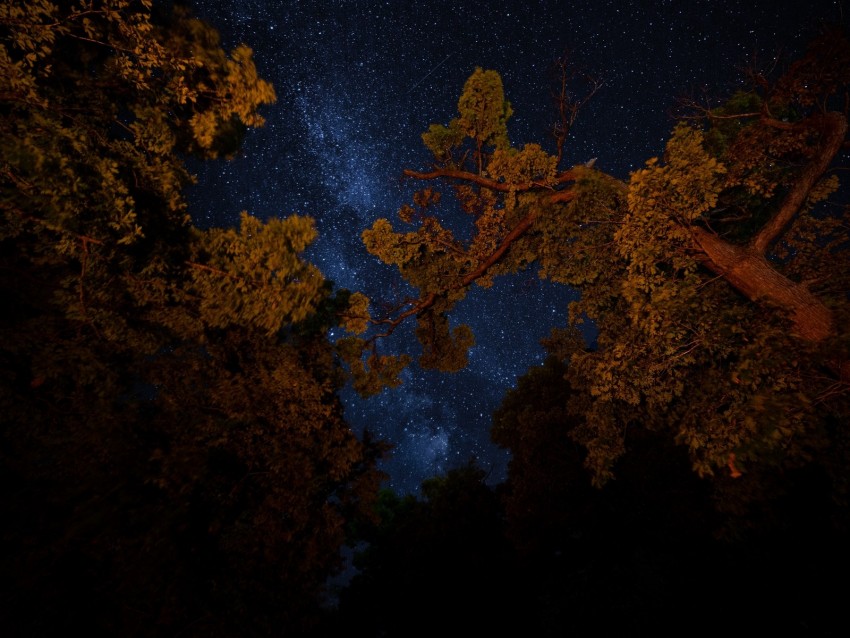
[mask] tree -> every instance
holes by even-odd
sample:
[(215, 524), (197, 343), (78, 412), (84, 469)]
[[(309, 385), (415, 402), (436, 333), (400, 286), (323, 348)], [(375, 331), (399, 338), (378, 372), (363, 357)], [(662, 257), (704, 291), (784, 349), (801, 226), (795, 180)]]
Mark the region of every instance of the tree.
[[(567, 328), (553, 330), (547, 349), (568, 365), (571, 392), (566, 409), (581, 420), (570, 435), (587, 449), (585, 463), (598, 486), (614, 478), (614, 466), (636, 430), (666, 431), (688, 451), (694, 470), (731, 496), (720, 501), (739, 508), (772, 492), (784, 471), (813, 464), (827, 474), (837, 502), (846, 513), (848, 438), (842, 423), (848, 414), (847, 249), (846, 206), (834, 199), (840, 183), (832, 168), (846, 145), (847, 114), (836, 108), (850, 80), (850, 48), (843, 34), (826, 29), (777, 80), (754, 75), (756, 83), (719, 106), (695, 112), (674, 127), (663, 158), (652, 158), (625, 182), (584, 164), (561, 170), (555, 157), (535, 143), (516, 148), (507, 141), (503, 122), (512, 114), (496, 71), (477, 70), (465, 84), (456, 117), (447, 126), (433, 125), (422, 137), (435, 159), (430, 170), (403, 172), (413, 180), (446, 182), (461, 210), (471, 216), (471, 239), (459, 240), (437, 216), (442, 194), (429, 184), (398, 212), (409, 231), (399, 232), (384, 218), (362, 233), (368, 251), (395, 267), (420, 294), (394, 315), (373, 320), (391, 325), (415, 315), (422, 349), (420, 365), (446, 370), (461, 368), (473, 337), (468, 326), (450, 327), (448, 315), (473, 284), (488, 287), (495, 276), (537, 266), (540, 276), (581, 290), (581, 299), (570, 306)], [(592, 349), (584, 341), (579, 328), (590, 320), (600, 333)]]
[(554, 553), (563, 551), (565, 540), (581, 536), (596, 537), (602, 532), (595, 527), (590, 505), (595, 495), (583, 465), (583, 447), (570, 438), (569, 432), (581, 422), (567, 411), (570, 389), (565, 377), (568, 366), (550, 354), (542, 366), (532, 368), (518, 380), (517, 387), (508, 391), (493, 416), (491, 440), (510, 452), (507, 481), (501, 494), (504, 505), (508, 536), (522, 555), (535, 556), (547, 559)]
[(390, 491), (382, 492), (378, 508), (378, 524), (362, 527), (358, 536), (367, 545), (354, 557), (358, 571), (347, 588), (341, 592), (336, 634), (352, 630), (359, 635), (430, 636), (446, 632), (447, 626), (459, 632), (507, 631), (529, 626), (523, 608), (509, 545), (504, 540), (498, 499), (494, 490), (484, 484), (485, 472), (470, 464), (424, 482), (421, 487), (422, 495), (400, 497)]
[(529, 606), (522, 615), (529, 620), (525, 633), (547, 636), (640, 630), (645, 633), (676, 635), (697, 616), (703, 629), (722, 632), (730, 626), (778, 632), (795, 625), (823, 635), (842, 627), (840, 595), (831, 584), (848, 566), (842, 558), (847, 535), (837, 534), (828, 515), (830, 508), (822, 481), (811, 470), (788, 472), (785, 492), (759, 504), (762, 518), (770, 517), (772, 524), (734, 535), (728, 533), (753, 522), (751, 513), (741, 522), (715, 510), (711, 485), (692, 472), (685, 447), (676, 445), (669, 429), (630, 431), (629, 452), (616, 463), (616, 479), (597, 489), (589, 484), (581, 447), (569, 435), (582, 421), (565, 412), (571, 390), (564, 363), (550, 355), (542, 366), (532, 367), (506, 395), (494, 416), (492, 439), (512, 453), (505, 484), (499, 486), (508, 536), (519, 551), (521, 589)]
[(260, 108), (275, 101), (273, 87), (259, 77), (247, 46), (224, 53), (215, 30), (177, 5), (171, 13), (154, 14), (150, 0), (4, 2), (0, 3), (0, 279), (6, 310), (0, 320), (0, 410), (4, 415), (0, 439), (0, 468), (3, 478), (3, 625), (12, 635), (46, 634), (79, 626), (101, 635), (266, 635), (274, 631), (305, 632), (318, 610), (326, 577), (339, 569), (347, 522), (369, 514), (382, 476), (374, 467), (385, 445), (356, 438), (345, 422), (337, 393), (344, 378), (326, 334), (350, 304), (351, 294), (334, 289), (301, 254), (317, 234), (309, 217), (261, 221), (243, 212), (239, 228), (199, 230), (189, 220), (183, 188), (193, 180), (186, 167), (187, 156), (210, 158), (234, 154), (246, 127), (263, 125)]

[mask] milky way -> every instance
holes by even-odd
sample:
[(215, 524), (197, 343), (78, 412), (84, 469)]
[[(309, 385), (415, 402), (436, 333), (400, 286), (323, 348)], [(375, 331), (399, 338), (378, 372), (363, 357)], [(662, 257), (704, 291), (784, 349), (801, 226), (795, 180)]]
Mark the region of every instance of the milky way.
[[(361, 1), (196, 0), (196, 12), (220, 29), (226, 48), (244, 42), (252, 46), (260, 74), (274, 83), (279, 102), (265, 111), (267, 126), (249, 132), (240, 158), (197, 166), (198, 184), (189, 194), (193, 216), (199, 225), (233, 225), (242, 209), (262, 218), (300, 213), (315, 218), (320, 236), (307, 255), (338, 286), (362, 291), (378, 302), (406, 294), (398, 275), (365, 252), (359, 234), (378, 217), (392, 218), (416, 186), (399, 180), (403, 168), (426, 168), (429, 160), (418, 136), (433, 122), (445, 123), (456, 114), (456, 102), (465, 80), (476, 66), (500, 71), (515, 114), (508, 127), (514, 144), (535, 141), (554, 149), (548, 131), (553, 119), (550, 96), (552, 61), (568, 49), (576, 62), (605, 80), (602, 88), (581, 115), (565, 153), (568, 165), (598, 157), (596, 167), (624, 179), (647, 159), (660, 153), (673, 122), (669, 113), (677, 98), (709, 87), (720, 95), (750, 62), (768, 62), (782, 47), (791, 52), (814, 34), (818, 19), (843, 20), (847, 2), (818, 1), (792, 2), (660, 1), (656, 2), (452, 1)], [(423, 371), (414, 365), (404, 373), (404, 386), (363, 401), (348, 388), (342, 392), (348, 420), (358, 432), (365, 428), (396, 446), (384, 467), (395, 490), (415, 492), (422, 480), (475, 458), (493, 482), (503, 479), (508, 456), (489, 442), (490, 419), (502, 396), (530, 366), (541, 363), (544, 353), (539, 341), (553, 326), (564, 325), (567, 305), (578, 293), (539, 280), (532, 271), (498, 280), (492, 290), (473, 289), (452, 319), (472, 326), (477, 336), (468, 368), (452, 375)], [(417, 353), (410, 326), (400, 329), (386, 348)]]

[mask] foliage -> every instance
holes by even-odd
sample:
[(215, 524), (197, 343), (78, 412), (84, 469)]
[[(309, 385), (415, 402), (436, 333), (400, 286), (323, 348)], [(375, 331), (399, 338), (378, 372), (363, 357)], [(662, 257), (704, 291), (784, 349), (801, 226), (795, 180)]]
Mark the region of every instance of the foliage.
[(77, 628), (100, 635), (256, 635), (300, 630), (317, 612), (326, 577), (340, 568), (346, 522), (368, 514), (382, 476), (374, 468), (384, 444), (356, 438), (344, 421), (337, 393), (344, 379), (326, 333), (350, 304), (361, 310), (363, 300), (344, 291), (332, 296), (330, 284), (300, 255), (316, 236), (312, 220), (297, 217), (263, 222), (243, 212), (239, 228), (201, 231), (191, 226), (182, 189), (193, 180), (184, 165), (188, 155), (210, 158), (233, 155), (246, 127), (262, 125), (261, 107), (274, 101), (274, 89), (258, 75), (247, 46), (225, 54), (214, 29), (177, 6), (172, 14), (154, 17), (149, 0), (4, 2), (0, 6), (0, 280), (6, 304), (0, 331), (0, 409), (4, 415), (0, 439), (0, 466), (3, 478), (3, 625), (13, 635), (45, 635)]
[(264, 329), (270, 336), (276, 334), (286, 325), (303, 321), (315, 312), (324, 293), (322, 276), (316, 267), (301, 260), (299, 254), (311, 244), (316, 235), (312, 219), (292, 215), (285, 219), (271, 219), (265, 224), (243, 212), (239, 229), (214, 229), (198, 234), (198, 259), (190, 262), (193, 292), (201, 299), (202, 312), (211, 316), (210, 322), (213, 327), (226, 328), (233, 325), (253, 325)]
[(424, 482), (419, 497), (411, 495), (401, 497), (390, 491), (382, 491), (377, 508), (379, 523), (360, 530), (360, 540), (365, 544), (354, 560), (358, 571), (347, 588), (341, 592), (336, 634), (346, 631), (360, 635), (427, 636), (444, 633), (448, 623), (458, 633), (490, 631), (500, 633), (526, 625), (519, 613), (521, 606), (513, 587), (516, 583), (509, 547), (502, 535), (499, 504), (495, 492), (484, 484), (484, 471), (470, 464)]
[(532, 367), (507, 394), (494, 415), (492, 439), (511, 453), (507, 481), (499, 487), (507, 535), (518, 552), (509, 569), (520, 568), (512, 599), (526, 606), (521, 613), (526, 620), (525, 633), (549, 636), (637, 631), (674, 636), (694, 617), (712, 609), (704, 624), (722, 632), (731, 620), (737, 626), (780, 631), (790, 623), (809, 626), (817, 633), (828, 633), (841, 625), (839, 594), (827, 581), (847, 569), (842, 557), (847, 535), (830, 519), (834, 508), (824, 488), (829, 482), (823, 469), (811, 465), (771, 476), (771, 489), (756, 511), (717, 512), (711, 485), (691, 471), (687, 450), (674, 442), (670, 430), (635, 429), (629, 433), (629, 453), (616, 463), (616, 479), (595, 490), (589, 483), (581, 446), (569, 435), (582, 420), (567, 413), (566, 406), (574, 392), (565, 376), (568, 366), (551, 355), (542, 366)]
[[(555, 329), (545, 345), (563, 363), (571, 390), (563, 408), (574, 424), (568, 435), (586, 449), (585, 464), (598, 487), (615, 478), (614, 466), (640, 431), (664, 433), (687, 451), (694, 471), (714, 484), (720, 506), (753, 513), (774, 487), (773, 477), (806, 465), (829, 470), (839, 518), (846, 515), (846, 486), (841, 476), (849, 460), (838, 423), (848, 415), (848, 285), (846, 208), (841, 203), (838, 177), (828, 169), (838, 159), (847, 131), (846, 114), (839, 111), (841, 90), (850, 83), (847, 67), (834, 63), (850, 54), (844, 35), (826, 31), (784, 75), (737, 94), (717, 110), (703, 110), (674, 126), (663, 158), (652, 158), (625, 183), (587, 165), (558, 170), (555, 157), (530, 144), (516, 149), (503, 136), (481, 137), (479, 128), (462, 126), (471, 103), (492, 122), (511, 109), (500, 90), (472, 92), (492, 102), (486, 110), (475, 100), (459, 102), (460, 115), (447, 127), (432, 126), (423, 138), (435, 161), (426, 172), (406, 170), (408, 178), (444, 181), (460, 209), (471, 216), (469, 239), (449, 231), (460, 224), (439, 217), (452, 201), (433, 186), (400, 211), (404, 233), (382, 218), (362, 234), (367, 250), (398, 271), (421, 294), (391, 322), (416, 314), (423, 366), (453, 370), (464, 361), (459, 349), (473, 340), (464, 329), (462, 341), (449, 331), (450, 312), (473, 283), (488, 287), (495, 275), (515, 273), (535, 263), (541, 276), (579, 289), (582, 297), (570, 305), (566, 328)], [(481, 83), (498, 86), (490, 72), (477, 70), (464, 87), (464, 96)], [(581, 338), (583, 324), (590, 320), (600, 335), (591, 348)]]
[(506, 125), (513, 112), (509, 103), (505, 101), (501, 76), (494, 71), (484, 70), (478, 67), (467, 81), (458, 102), (459, 117), (452, 119), (447, 126), (432, 125), (422, 137), (424, 143), (436, 156), (448, 159), (454, 164), (454, 152), (461, 144), (464, 138), (469, 138), (474, 146), (479, 173), (484, 163), (485, 147), (503, 149), (509, 146)]

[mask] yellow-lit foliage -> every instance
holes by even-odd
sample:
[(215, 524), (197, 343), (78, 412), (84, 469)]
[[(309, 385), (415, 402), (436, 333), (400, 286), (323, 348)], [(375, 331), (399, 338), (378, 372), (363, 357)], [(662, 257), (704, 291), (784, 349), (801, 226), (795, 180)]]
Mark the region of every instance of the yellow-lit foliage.
[[(398, 233), (389, 220), (381, 219), (362, 235), (368, 251), (395, 267), (419, 295), (407, 315), (417, 315), (417, 335), (423, 347), (420, 365), (452, 371), (465, 363), (461, 350), (474, 342), (465, 327), (450, 329), (450, 312), (473, 283), (488, 287), (497, 275), (515, 273), (535, 263), (540, 276), (578, 289), (581, 297), (566, 310), (566, 329), (556, 329), (546, 348), (567, 365), (571, 393), (565, 409), (576, 422), (569, 435), (586, 449), (585, 465), (598, 486), (614, 478), (616, 461), (628, 451), (629, 431), (636, 427), (665, 432), (688, 450), (696, 474), (713, 478), (719, 492), (735, 493), (736, 508), (765, 494), (771, 473), (810, 462), (827, 443), (833, 414), (847, 414), (847, 389), (823, 371), (824, 361), (846, 360), (850, 347), (839, 317), (847, 316), (847, 228), (836, 208), (823, 207), (839, 186), (838, 177), (828, 174), (813, 183), (766, 256), (744, 246), (784, 204), (818, 154), (838, 118), (824, 119), (810, 98), (793, 92), (809, 90), (803, 79), (781, 85), (784, 97), (741, 91), (704, 121), (675, 125), (662, 158), (652, 158), (624, 182), (586, 165), (559, 171), (556, 159), (537, 144), (512, 147), (504, 127), (511, 110), (492, 72), (477, 69), (464, 87), (458, 115), (446, 128), (434, 124), (423, 137), (436, 162), (428, 173), (406, 172), (419, 179), (445, 178), (461, 210), (470, 215), (469, 238), (460, 241), (448, 230), (432, 190), (426, 205), (402, 207), (401, 220), (414, 229)], [(717, 244), (740, 263), (746, 260), (753, 273), (773, 272), (770, 285), (802, 295), (800, 281), (811, 281), (835, 313), (837, 331), (821, 343), (797, 337), (779, 295), (767, 298), (752, 292), (765, 282), (743, 280), (750, 271), (741, 270), (736, 279), (712, 262), (700, 240), (721, 234)], [(830, 59), (812, 58), (791, 72), (817, 77), (821, 105), (846, 78)], [(577, 337), (588, 320), (599, 334), (592, 347)], [(766, 120), (771, 109), (788, 116), (784, 122)], [(845, 51), (818, 44), (812, 50)]]
[[(34, 486), (3, 501), (3, 537), (15, 557), (9, 587), (54, 592), (54, 564), (68, 558), (86, 565), (86, 595), (98, 601), (98, 612), (86, 621), (93, 633), (135, 635), (141, 626), (172, 634), (193, 626), (204, 635), (298, 633), (330, 575), (342, 565), (339, 552), (352, 516), (368, 515), (382, 475), (374, 469), (383, 445), (359, 441), (343, 418), (338, 393), (345, 378), (327, 333), (342, 314), (348, 328), (362, 333), (368, 319), (368, 301), (363, 295), (331, 294), (330, 285), (301, 255), (317, 235), (311, 218), (296, 216), (264, 222), (244, 212), (237, 228), (201, 230), (192, 226), (184, 194), (192, 179), (185, 166), (188, 153), (202, 158), (227, 157), (237, 150), (245, 127), (263, 125), (260, 108), (275, 101), (272, 86), (257, 75), (249, 47), (222, 51), (217, 32), (182, 9), (155, 21), (149, 0), (84, 0), (64, 2), (0, 0), (0, 285), (8, 311), (0, 319), (0, 409), (4, 416), (0, 464), (12, 483)], [(35, 530), (28, 515), (34, 506), (45, 507)], [(61, 615), (47, 621), (68, 628)]]

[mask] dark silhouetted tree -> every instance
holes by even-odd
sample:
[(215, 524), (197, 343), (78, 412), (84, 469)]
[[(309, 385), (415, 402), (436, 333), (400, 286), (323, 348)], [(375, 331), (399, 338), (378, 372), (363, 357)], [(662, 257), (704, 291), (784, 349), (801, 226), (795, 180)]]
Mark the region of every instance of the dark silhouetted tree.
[(458, 633), (505, 632), (524, 622), (520, 614), (524, 606), (516, 597), (514, 565), (510, 548), (504, 538), (500, 506), (495, 492), (484, 483), (485, 473), (473, 464), (450, 471), (446, 476), (424, 481), (420, 498), (410, 495), (402, 498), (389, 491), (382, 492), (378, 510), (380, 524), (360, 529), (359, 538), (368, 545), (354, 559), (359, 570), (348, 588), (340, 594), (339, 630), (367, 636), (429, 636)]
[(551, 355), (542, 366), (531, 368), (507, 394), (494, 416), (492, 439), (512, 453), (506, 483), (498, 487), (505, 510), (507, 535), (518, 551), (520, 599), (525, 604), (526, 634), (538, 636), (609, 634), (632, 632), (674, 636), (697, 617), (702, 631), (722, 632), (732, 625), (742, 630), (782, 632), (792, 628), (825, 636), (841, 628), (841, 593), (833, 585), (848, 566), (842, 558), (846, 537), (836, 533), (829, 519), (828, 487), (822, 475), (810, 467), (788, 472), (769, 498), (760, 502), (762, 524), (742, 535), (717, 534), (739, 526), (755, 526), (750, 513), (740, 522), (716, 511), (710, 483), (692, 473), (686, 449), (676, 444), (668, 430), (635, 429), (626, 441), (627, 451), (614, 465), (615, 478), (599, 489), (591, 487), (581, 446), (569, 436), (582, 421), (565, 410), (571, 392), (564, 363)]

